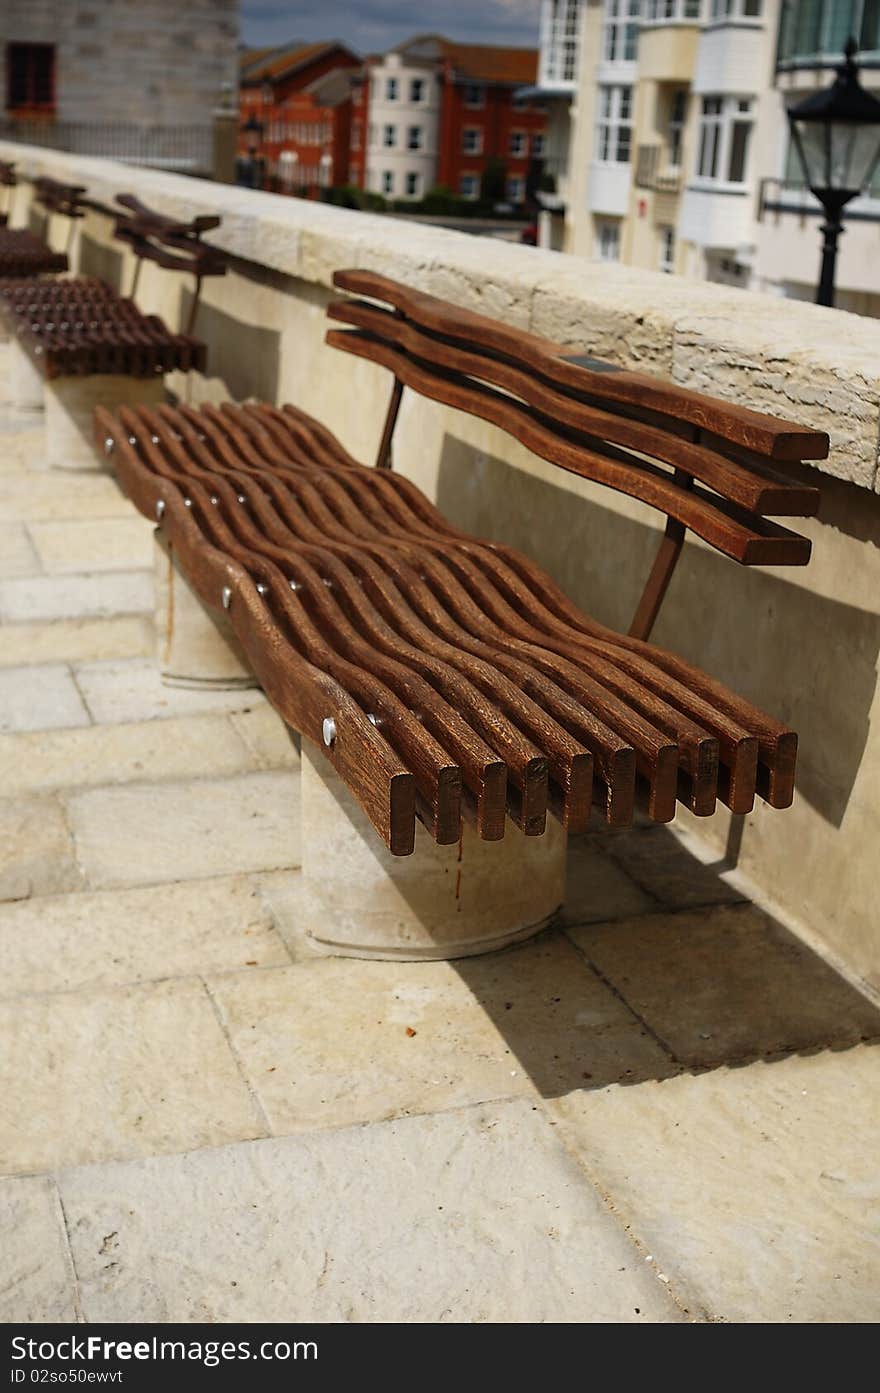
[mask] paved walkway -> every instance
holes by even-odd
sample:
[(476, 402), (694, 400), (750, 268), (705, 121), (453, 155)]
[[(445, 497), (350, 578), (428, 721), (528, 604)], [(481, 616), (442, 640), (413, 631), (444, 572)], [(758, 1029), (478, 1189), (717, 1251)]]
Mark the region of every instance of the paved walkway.
[(573, 847), (564, 925), (524, 948), (455, 964), (382, 964), (319, 957), (304, 939), (298, 921), (298, 771), (295, 747), (259, 694), (209, 695), (162, 688), (152, 664), (151, 532), (106, 476), (45, 472), (40, 428), (7, 415), (0, 428), (0, 1028), (0, 1320), (865, 1321), (880, 1318), (878, 1187), (880, 1051), (880, 1014), (701, 855), (661, 828), (584, 836)]

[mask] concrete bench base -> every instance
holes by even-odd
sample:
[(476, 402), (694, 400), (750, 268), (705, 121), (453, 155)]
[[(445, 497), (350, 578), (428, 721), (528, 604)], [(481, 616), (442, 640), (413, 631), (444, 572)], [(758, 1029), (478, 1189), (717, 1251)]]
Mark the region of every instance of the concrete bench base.
[(306, 934), (322, 952), (349, 957), (409, 960), (446, 960), (492, 951), (533, 936), (551, 923), (564, 900), (567, 838), (558, 821), (549, 817), (545, 835), (527, 838), (509, 820), (501, 842), (482, 842), (466, 822), (458, 845), (439, 846), (418, 822), (414, 855), (396, 858), (380, 843), (371, 824), (322, 752), (302, 739), (302, 916)]
[(231, 626), (225, 624), (220, 610), (215, 616), (209, 613), (181, 575), (161, 533), (156, 531), (154, 553), (155, 595), (155, 624), (158, 662), (163, 683), (170, 686), (223, 690), (253, 688), (258, 685), (248, 667)]
[(94, 471), (102, 466), (96, 460), (93, 436), (93, 411), (97, 404), (112, 409), (117, 406), (142, 404), (153, 406), (161, 404), (166, 397), (163, 377), (142, 378), (113, 374), (95, 374), (91, 376), (54, 378), (43, 383), (45, 411), (47, 461), (51, 468)]

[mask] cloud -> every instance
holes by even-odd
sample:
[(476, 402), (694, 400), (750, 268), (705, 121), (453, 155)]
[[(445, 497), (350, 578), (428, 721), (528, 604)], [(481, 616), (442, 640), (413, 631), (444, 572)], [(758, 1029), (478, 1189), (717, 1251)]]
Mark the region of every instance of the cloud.
[(280, 44), (293, 40), (339, 39), (360, 53), (384, 50), (419, 32), (439, 32), (453, 40), (537, 47), (539, 0), (446, 0), (441, 8), (427, 0), (345, 0), (316, 6), (313, 0), (241, 0), (242, 39), (249, 46)]

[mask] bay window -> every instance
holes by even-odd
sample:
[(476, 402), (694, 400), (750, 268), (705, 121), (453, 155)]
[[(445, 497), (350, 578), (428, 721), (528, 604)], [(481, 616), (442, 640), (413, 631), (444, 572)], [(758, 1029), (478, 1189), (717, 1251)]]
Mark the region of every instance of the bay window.
[(632, 122), (633, 88), (628, 85), (600, 85), (598, 89), (599, 97), (599, 112), (597, 127), (596, 160), (603, 163), (628, 163), (630, 158), (632, 135)]
[(748, 156), (753, 120), (753, 99), (728, 96), (707, 96), (702, 98), (697, 147), (696, 175), (699, 179), (743, 185), (747, 179)]

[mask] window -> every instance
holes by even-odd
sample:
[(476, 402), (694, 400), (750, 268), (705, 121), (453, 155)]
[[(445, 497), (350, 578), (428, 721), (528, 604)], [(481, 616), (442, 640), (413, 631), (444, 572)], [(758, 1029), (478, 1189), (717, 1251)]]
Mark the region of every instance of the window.
[(462, 132), (462, 151), (466, 154), (481, 154), (483, 147), (483, 131), (479, 128), (464, 128)]
[(595, 252), (596, 257), (602, 261), (615, 262), (619, 260), (620, 246), (620, 219), (596, 219)]
[(383, 128), (383, 146), (386, 148), (392, 148), (396, 146), (396, 126), (392, 124), (386, 124)]
[(680, 167), (682, 159), (683, 136), (686, 112), (687, 94), (686, 89), (678, 89), (673, 93), (670, 105), (667, 129), (668, 162), (669, 168), (676, 169)]
[(459, 191), (462, 197), (469, 199), (476, 199), (479, 194), (479, 178), (477, 174), (473, 173), (465, 173), (460, 176), (459, 185)]
[(421, 175), (417, 172), (407, 172), (405, 176), (405, 192), (408, 197), (420, 197), (420, 191)]
[(753, 99), (732, 97), (703, 97), (700, 117), (696, 169), (697, 176), (702, 179), (741, 184), (746, 181), (749, 145), (751, 136)]
[(758, 18), (761, 14), (762, 0), (711, 0), (711, 18), (716, 21), (734, 17)]
[(880, 3), (876, 0), (787, 0), (783, 7), (779, 46), (779, 62), (825, 56), (838, 60), (850, 35), (855, 36), (859, 44), (860, 58), (880, 54)]
[(398, 100), (398, 79), (395, 77), (390, 77), (386, 79), (386, 100), (390, 102)]
[(526, 186), (524, 178), (515, 176), (507, 179), (506, 186), (506, 197), (508, 202), (516, 205), (522, 203), (525, 197)]
[(407, 141), (407, 148), (411, 150), (420, 150), (423, 146), (423, 129), (420, 125), (408, 126)]
[(699, 20), (701, 15), (701, 0), (646, 0), (643, 15), (643, 21), (651, 23), (663, 23), (671, 21), (686, 22)]
[(510, 134), (509, 151), (511, 156), (517, 158), (524, 158), (528, 153), (527, 137), (524, 132), (515, 131)]
[(464, 89), (464, 105), (471, 108), (480, 108), (484, 106), (485, 102), (485, 86), (481, 84), (467, 84)]
[(410, 103), (417, 104), (424, 102), (425, 90), (425, 81), (421, 78), (415, 78), (410, 81)]
[(532, 136), (532, 154), (534, 158), (543, 158), (546, 150), (546, 138), (544, 134), (539, 133)]
[(561, 83), (574, 87), (577, 78), (579, 28), (581, 0), (550, 0), (542, 6), (541, 15), (540, 55), (539, 82), (551, 84)]
[(674, 272), (675, 248), (675, 229), (671, 226), (664, 226), (659, 228), (659, 255), (658, 266), (661, 271), (670, 274)]
[(599, 85), (599, 117), (597, 123), (596, 160), (605, 163), (628, 163), (630, 158), (632, 127), (632, 89), (629, 85), (623, 86)]
[(386, 195), (391, 195), (394, 191), (394, 175), (392, 171), (384, 171), (382, 175), (382, 192)]
[(7, 86), (6, 109), (36, 108), (45, 111), (54, 110), (55, 46), (48, 44), (10, 43), (7, 47)]
[(605, 0), (602, 52), (605, 62), (634, 61), (637, 56), (638, 30), (641, 0)]

